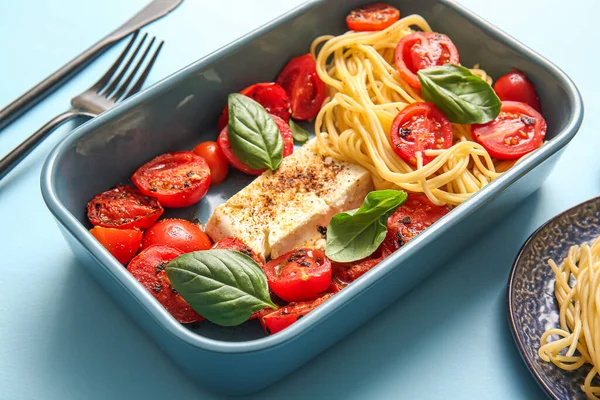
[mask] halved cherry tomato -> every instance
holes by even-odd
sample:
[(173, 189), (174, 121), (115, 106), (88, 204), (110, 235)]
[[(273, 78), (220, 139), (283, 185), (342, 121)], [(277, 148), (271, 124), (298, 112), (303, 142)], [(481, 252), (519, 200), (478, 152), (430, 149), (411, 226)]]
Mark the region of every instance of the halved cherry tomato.
[(144, 164), (132, 175), (132, 181), (142, 193), (156, 198), (165, 207), (177, 208), (190, 206), (201, 200), (207, 192), (210, 185), (210, 168), (203, 158), (189, 151), (182, 151), (163, 154)]
[(435, 66), (439, 66), (449, 63), (458, 65), (460, 61), (458, 52), (454, 44), (446, 35), (434, 32), (414, 32), (401, 39), (396, 48), (395, 57), (396, 61), (396, 65), (402, 79), (412, 87), (417, 89), (421, 88), (417, 73), (419, 70)]
[(532, 107), (539, 113), (541, 109), (538, 96), (534, 86), (521, 71), (514, 69), (512, 71), (501, 77), (494, 83), (493, 87), (500, 100), (505, 101), (516, 101), (525, 103)]
[[(417, 163), (415, 152), (431, 149), (435, 150), (440, 149), (449, 149), (452, 145), (452, 126), (450, 122), (446, 117), (433, 103), (425, 102), (418, 102), (405, 107), (395, 118), (392, 125), (390, 135), (391, 142), (394, 150), (402, 159), (414, 165)], [(428, 156), (422, 154), (424, 166), (436, 157)]]
[(168, 262), (183, 254), (180, 250), (167, 246), (156, 245), (148, 248), (139, 253), (129, 264), (127, 269), (165, 308), (179, 323), (189, 323), (201, 321), (204, 319), (195, 311), (191, 307), (173, 287), (170, 282), (166, 274), (165, 269)]
[(317, 298), (319, 294), (327, 289), (331, 281), (332, 274), (331, 263), (322, 251), (309, 249), (298, 249), (285, 254), (275, 259), (268, 262), (264, 267), (269, 286), (277, 296), (286, 301), (302, 301)]
[(368, 256), (367, 258), (353, 262), (341, 263), (336, 262), (332, 263), (333, 274), (337, 279), (343, 283), (342, 287), (352, 282), (374, 267), (384, 259), (381, 257)]
[(126, 229), (138, 228), (142, 229), (147, 228), (153, 224), (163, 214), (164, 210), (157, 200), (151, 197), (144, 195), (136, 189), (130, 186), (119, 186), (108, 191), (96, 195), (87, 205), (87, 212), (88, 218), (93, 225), (98, 226)]
[[(242, 90), (240, 93), (256, 101), (263, 106), (268, 113), (278, 116), (287, 123), (290, 117), (290, 103), (286, 91), (277, 83), (270, 82), (268, 83), (260, 83), (252, 85)], [(219, 131), (222, 131), (228, 124), (229, 115), (228, 110), (228, 106), (226, 106), (219, 117), (218, 126)]]
[(263, 316), (259, 319), (263, 328), (267, 334), (274, 334), (286, 328), (322, 304), (333, 296), (333, 293), (328, 293), (315, 300), (300, 302), (293, 302), (273, 312)]
[(89, 231), (121, 264), (126, 264), (133, 258), (140, 248), (143, 234), (139, 229), (119, 229), (96, 226)]
[(225, 237), (214, 244), (213, 249), (227, 249), (237, 251), (247, 255), (260, 265), (262, 266), (263, 262), (257, 254), (240, 239), (233, 237)]
[(438, 206), (434, 204), (428, 199), (426, 195), (419, 193), (409, 193), (407, 200), (388, 219), (387, 227), (388, 229), (386, 237), (382, 245), (392, 252), (396, 250), (412, 239), (445, 215), (451, 210), (446, 206)]
[(164, 245), (176, 248), (185, 253), (200, 250), (206, 250), (212, 248), (212, 243), (209, 237), (202, 230), (199, 226), (189, 221), (181, 219), (164, 219), (156, 223), (145, 232), (142, 243), (142, 249), (155, 245)]
[(346, 22), (349, 29), (357, 32), (364, 31), (379, 31), (388, 27), (400, 19), (400, 11), (389, 4), (383, 3), (372, 3), (352, 10), (346, 18)]
[(542, 116), (532, 107), (522, 102), (503, 101), (500, 113), (496, 119), (486, 124), (472, 124), (472, 132), (474, 139), (484, 147), (492, 157), (500, 159), (517, 159), (536, 149), (541, 145), (545, 135), (547, 127), (546, 122)]
[[(226, 158), (233, 167), (247, 174), (254, 175), (261, 175), (266, 169), (259, 170), (251, 168), (242, 162), (235, 154), (230, 145), (228, 134), (228, 129), (226, 126), (220, 133), (217, 141)], [(274, 115), (270, 115), (276, 123), (278, 127), (284, 143), (283, 157), (286, 157), (293, 153), (294, 148), (292, 132), (288, 124), (280, 118)]]
[(316, 68), (316, 62), (310, 53), (293, 59), (286, 65), (277, 78), (276, 82), (284, 88), (290, 99), (291, 114), (294, 119), (303, 120), (307, 120), (311, 119), (317, 115), (325, 99), (327, 92), (327, 88), (325, 84), (318, 75)]
[(197, 155), (205, 159), (209, 167), (211, 175), (211, 185), (222, 183), (226, 178), (229, 172), (229, 163), (223, 152), (216, 142), (208, 141), (198, 144), (192, 151)]

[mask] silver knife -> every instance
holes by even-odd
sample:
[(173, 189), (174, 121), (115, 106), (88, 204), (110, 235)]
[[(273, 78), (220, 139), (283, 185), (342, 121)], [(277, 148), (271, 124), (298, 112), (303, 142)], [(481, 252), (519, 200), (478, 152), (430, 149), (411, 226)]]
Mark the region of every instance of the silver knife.
[(48, 95), (61, 84), (67, 81), (118, 41), (131, 33), (156, 20), (166, 15), (177, 7), (184, 0), (153, 0), (152, 2), (122, 25), (72, 60), (0, 111), (0, 129), (5, 127)]

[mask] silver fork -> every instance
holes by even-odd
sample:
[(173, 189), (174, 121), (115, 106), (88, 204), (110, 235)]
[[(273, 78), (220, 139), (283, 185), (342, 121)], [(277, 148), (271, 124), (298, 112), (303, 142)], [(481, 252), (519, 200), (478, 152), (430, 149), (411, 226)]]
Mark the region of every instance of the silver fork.
[(8, 173), (53, 131), (68, 120), (79, 116), (83, 116), (92, 118), (114, 106), (118, 102), (123, 100), (138, 92), (143, 85), (159, 54), (164, 42), (160, 42), (145, 68), (131, 88), (127, 90), (151, 50), (156, 38), (153, 37), (133, 69), (123, 81), (123, 79), (133, 63), (147, 38), (147, 34), (144, 35), (117, 76), (113, 78), (133, 46), (139, 33), (136, 31), (124, 50), (112, 66), (97, 82), (84, 92), (71, 99), (72, 108), (50, 120), (4, 157), (0, 161), (0, 179), (4, 178)]

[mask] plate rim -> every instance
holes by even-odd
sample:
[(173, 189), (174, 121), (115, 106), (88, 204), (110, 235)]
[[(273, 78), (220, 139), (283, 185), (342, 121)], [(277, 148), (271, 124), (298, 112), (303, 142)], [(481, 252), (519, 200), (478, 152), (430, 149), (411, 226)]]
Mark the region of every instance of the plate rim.
[(523, 254), (524, 250), (537, 235), (537, 234), (551, 223), (569, 212), (584, 206), (590, 203), (600, 201), (600, 195), (579, 203), (553, 216), (537, 228), (526, 240), (519, 250), (511, 267), (506, 291), (507, 313), (511, 334), (518, 350), (520, 356), (526, 365), (530, 373), (538, 384), (545, 392), (549, 397), (555, 400), (562, 400), (556, 394), (543, 380), (538, 371), (534, 368), (530, 359), (525, 354), (525, 346), (517, 332), (516, 323), (514, 315), (513, 300), (513, 292), (515, 279), (517, 268)]

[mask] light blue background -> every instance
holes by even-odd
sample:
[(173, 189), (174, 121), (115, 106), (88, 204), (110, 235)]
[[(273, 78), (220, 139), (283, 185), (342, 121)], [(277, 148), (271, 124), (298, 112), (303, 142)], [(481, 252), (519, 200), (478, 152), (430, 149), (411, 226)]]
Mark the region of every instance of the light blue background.
[[(529, 234), (554, 214), (600, 193), (600, 163), (598, 159), (600, 119), (600, 90), (597, 19), (600, 8), (593, 1), (505, 0), (498, 2), (463, 0), (463, 4), (562, 67), (581, 89), (587, 110), (584, 125), (543, 187), (479, 241), (464, 244), (463, 253), (369, 323), (283, 381), (254, 396), (258, 398), (305, 398), (522, 399), (543, 398), (543, 394), (527, 371), (514, 346), (506, 320), (505, 289), (512, 260)], [(0, 183), (0, 399), (216, 399), (189, 381), (82, 269), (71, 254), (43, 202), (39, 188), (40, 169), (46, 154), (74, 125), (65, 125)], [(145, 0), (93, 0), (14, 1), (0, 0), (0, 107), (7, 104), (144, 6)], [(271, 0), (186, 0), (178, 10), (146, 29), (167, 42), (149, 80), (151, 84), (299, 4), (300, 0), (281, 1)], [(104, 72), (119, 51), (114, 49), (25, 116), (0, 133), (0, 156), (7, 152), (47, 120), (68, 107), (68, 99), (86, 88)]]

